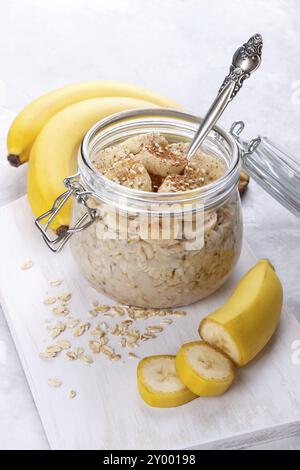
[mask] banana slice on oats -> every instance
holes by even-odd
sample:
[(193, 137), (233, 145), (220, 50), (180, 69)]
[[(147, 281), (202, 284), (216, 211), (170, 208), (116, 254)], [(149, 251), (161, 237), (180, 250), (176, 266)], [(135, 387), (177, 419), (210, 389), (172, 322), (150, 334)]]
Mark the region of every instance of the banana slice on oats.
[(175, 356), (167, 355), (159, 355), (147, 357), (141, 360), (137, 369), (137, 377), (139, 393), (144, 401), (151, 406), (163, 408), (180, 406), (198, 397), (192, 392), (181, 382), (176, 373), (175, 362)]
[(129, 188), (144, 191), (152, 191), (152, 182), (150, 177), (146, 169), (143, 164), (138, 161), (135, 161), (130, 158), (126, 158), (117, 162), (105, 173), (105, 177), (121, 185), (129, 187)]
[(165, 177), (169, 175), (177, 175), (181, 173), (184, 169), (187, 163), (186, 155), (185, 155), (180, 151), (170, 145), (152, 140), (154, 141), (148, 144), (143, 148), (139, 154), (139, 157), (144, 165), (148, 172), (154, 175)]
[(192, 392), (200, 396), (215, 396), (223, 394), (231, 385), (235, 377), (234, 366), (231, 360), (226, 356), (203, 341), (196, 341), (182, 345), (176, 356), (176, 371), (178, 376), (188, 389)]
[(171, 192), (178, 192), (191, 190), (196, 189), (200, 186), (198, 184), (196, 181), (188, 179), (185, 175), (181, 175), (173, 174), (166, 177), (158, 189), (159, 194), (160, 193)]

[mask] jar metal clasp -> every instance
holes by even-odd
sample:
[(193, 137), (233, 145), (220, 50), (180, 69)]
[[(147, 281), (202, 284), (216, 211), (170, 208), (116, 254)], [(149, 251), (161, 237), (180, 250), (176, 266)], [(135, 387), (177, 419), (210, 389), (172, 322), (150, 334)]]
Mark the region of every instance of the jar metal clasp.
[(245, 123), (242, 121), (236, 121), (231, 125), (230, 129), (230, 133), (234, 138), (241, 152), (241, 157), (243, 162), (254, 152), (261, 143), (261, 137), (257, 137), (253, 139), (248, 143), (241, 142), (239, 137), (245, 127)]
[[(72, 235), (73, 233), (82, 231), (91, 225), (95, 221), (96, 215), (96, 209), (89, 207), (88, 202), (88, 198), (92, 195), (92, 191), (86, 191), (82, 184), (79, 182), (80, 176), (78, 172), (75, 175), (65, 178), (63, 182), (67, 189), (66, 191), (57, 197), (51, 209), (37, 217), (35, 221), (35, 224), (42, 234), (44, 240), (48, 247), (54, 252), (59, 252), (63, 247)], [(49, 229), (50, 225), (62, 208), (72, 196), (81, 204), (85, 207), (86, 211), (80, 219), (71, 227), (66, 226), (62, 228), (55, 238), (51, 238), (49, 235)]]

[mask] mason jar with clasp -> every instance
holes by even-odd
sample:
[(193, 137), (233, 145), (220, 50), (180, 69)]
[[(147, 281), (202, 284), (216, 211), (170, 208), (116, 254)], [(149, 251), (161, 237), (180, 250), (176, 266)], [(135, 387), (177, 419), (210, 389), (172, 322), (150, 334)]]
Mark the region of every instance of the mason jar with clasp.
[[(118, 113), (95, 124), (86, 134), (80, 148), (78, 159), (78, 173), (65, 179), (66, 192), (57, 199), (51, 209), (36, 220), (37, 227), (41, 230), (46, 243), (52, 251), (57, 252), (70, 240), (71, 251), (83, 274), (97, 291), (104, 293), (124, 304), (148, 308), (169, 308), (191, 304), (213, 293), (229, 276), (239, 258), (242, 246), (243, 230), (241, 204), (237, 187), (241, 166), (275, 198), (296, 215), (300, 215), (300, 166), (265, 137), (257, 137), (248, 144), (239, 137), (245, 125), (240, 121), (233, 124), (229, 133), (216, 125), (202, 145), (201, 151), (221, 161), (225, 169), (223, 176), (207, 185), (191, 190), (165, 193), (141, 191), (126, 187), (106, 178), (93, 166), (93, 157), (102, 150), (120, 143), (131, 137), (159, 131), (170, 142), (190, 142), (202, 119), (186, 113), (168, 109), (148, 109)], [(51, 234), (51, 224), (62, 208), (72, 200), (71, 224), (54, 237)]]

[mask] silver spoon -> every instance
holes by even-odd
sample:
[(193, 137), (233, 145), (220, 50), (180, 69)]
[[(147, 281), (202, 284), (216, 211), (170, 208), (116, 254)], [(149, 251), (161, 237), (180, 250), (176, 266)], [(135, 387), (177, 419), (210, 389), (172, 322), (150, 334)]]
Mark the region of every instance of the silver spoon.
[(261, 34), (255, 34), (242, 46), (238, 48), (233, 57), (229, 72), (220, 88), (217, 96), (209, 109), (202, 122), (192, 141), (187, 154), (189, 160), (199, 149), (205, 139), (224, 111), (229, 102), (233, 99), (241, 88), (245, 79), (249, 78), (252, 73), (258, 68), (261, 62), (261, 58), (263, 42)]

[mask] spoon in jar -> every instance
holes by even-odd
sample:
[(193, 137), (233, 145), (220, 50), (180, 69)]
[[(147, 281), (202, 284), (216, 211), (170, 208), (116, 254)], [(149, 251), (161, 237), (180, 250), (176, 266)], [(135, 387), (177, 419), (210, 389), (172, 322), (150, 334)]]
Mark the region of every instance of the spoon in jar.
[(230, 101), (233, 99), (241, 88), (245, 79), (249, 78), (252, 73), (258, 68), (261, 62), (261, 58), (263, 42), (261, 34), (255, 34), (234, 53), (232, 60), (232, 64), (230, 67), (229, 73), (225, 78), (219, 90), (218, 94), (204, 118), (191, 143), (187, 154), (187, 158), (190, 159), (199, 149), (207, 136), (222, 114)]

